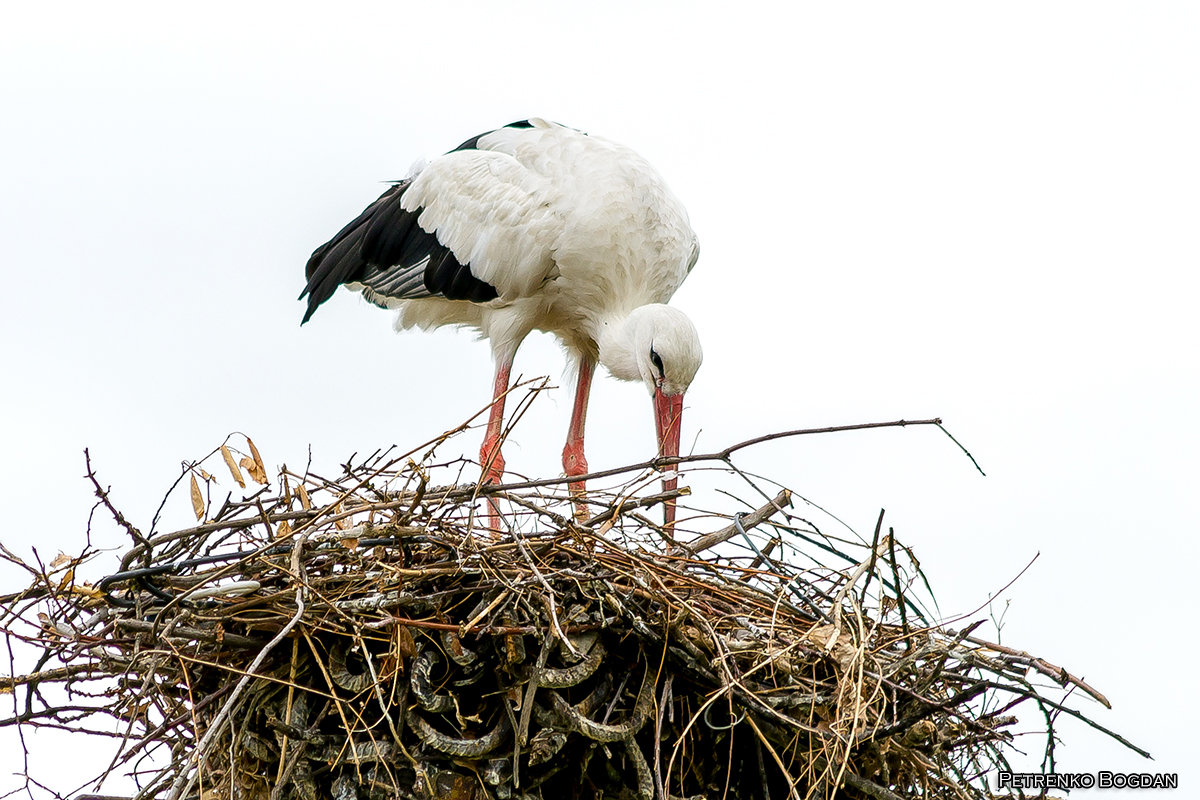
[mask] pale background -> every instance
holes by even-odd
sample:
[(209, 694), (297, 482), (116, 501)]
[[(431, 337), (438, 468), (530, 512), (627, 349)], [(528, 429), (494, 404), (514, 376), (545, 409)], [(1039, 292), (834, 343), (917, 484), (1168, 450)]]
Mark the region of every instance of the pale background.
[[(384, 444), (414, 445), (461, 421), (486, 403), (491, 375), (486, 347), (459, 333), (392, 335), (389, 315), (342, 291), (301, 330), (303, 267), (308, 255), (420, 157), (436, 155), (481, 130), (540, 115), (631, 145), (656, 165), (688, 207), (702, 243), (701, 261), (674, 301), (698, 322), (707, 358), (688, 397), (684, 445), (710, 451), (757, 434), (802, 427), (941, 415), (989, 473), (983, 478), (940, 432), (926, 427), (774, 442), (745, 455), (741, 463), (791, 486), (868, 535), (880, 508), (922, 560), (946, 617), (982, 605), (1040, 552), (1032, 568), (1008, 591), (1003, 639), (1084, 676), (1116, 704), (1111, 713), (1080, 698), (1079, 706), (1155, 754), (1147, 763), (1091, 730), (1064, 722), (1060, 771), (1135, 770), (1180, 772), (1184, 786), (1195, 785), (1193, 566), (1197, 550), (1197, 217), (1200, 212), (1200, 8), (1193, 3), (851, 3), (823, 4), (467, 3), (251, 4), (15, 4), (0, 5), (0, 231), (3, 259), (1, 541), (20, 552), (77, 550), (93, 496), (82, 476), (85, 445), (124, 513), (144, 526), (183, 460), (206, 454), (234, 429), (250, 433), (269, 464), (330, 466)], [(644, 459), (654, 445), (650, 404), (641, 388), (599, 378), (593, 396), (588, 457), (596, 470)], [(505, 454), (512, 469), (555, 476), (571, 397), (559, 389), (519, 426)], [(31, 742), (38, 774), (66, 792), (100, 764), (84, 744), (39, 737)], [(522, 348), (516, 371), (560, 379), (563, 360), (549, 339)], [(0, 787), (21, 785), (12, 737), (0, 738)], [(168, 511), (181, 526), (190, 514), (184, 495)], [(106, 523), (100, 544), (126, 544)], [(468, 433), (458, 448), (473, 455), (480, 437)]]

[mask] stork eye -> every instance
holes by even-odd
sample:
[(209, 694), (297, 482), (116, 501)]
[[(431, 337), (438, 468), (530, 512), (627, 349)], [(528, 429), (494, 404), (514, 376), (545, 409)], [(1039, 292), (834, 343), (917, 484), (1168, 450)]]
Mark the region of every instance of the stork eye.
[(665, 373), (662, 359), (656, 351), (652, 349), (650, 353), (650, 359), (653, 365), (658, 372), (660, 378), (665, 378)]

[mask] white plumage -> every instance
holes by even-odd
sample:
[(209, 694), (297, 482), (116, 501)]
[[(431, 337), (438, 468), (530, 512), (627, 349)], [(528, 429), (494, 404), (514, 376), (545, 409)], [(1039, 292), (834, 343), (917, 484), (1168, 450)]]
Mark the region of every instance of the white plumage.
[(702, 354), (695, 328), (684, 314), (665, 305), (696, 263), (699, 248), (683, 207), (647, 161), (624, 146), (534, 118), (475, 137), (395, 185), (312, 256), (307, 268), (308, 317), (341, 283), (360, 291), (374, 303), (399, 310), (397, 328), (430, 328), (448, 324), (472, 326), (490, 341), (496, 365), (495, 401), (481, 453), (485, 481), (499, 481), (504, 467), (499, 447), (503, 402), (516, 349), (531, 330), (555, 333), (573, 359), (579, 375), (573, 417), (563, 460), (568, 476), (584, 475), (583, 432), (591, 376), (598, 361), (617, 379), (642, 381), (654, 398), (661, 455), (677, 456), (682, 397), (700, 365)]

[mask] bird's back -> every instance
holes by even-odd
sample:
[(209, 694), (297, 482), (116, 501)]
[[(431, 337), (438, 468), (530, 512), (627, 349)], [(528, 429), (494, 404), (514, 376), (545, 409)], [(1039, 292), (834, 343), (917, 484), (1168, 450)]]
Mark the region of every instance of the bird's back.
[(667, 302), (682, 283), (698, 257), (698, 243), (683, 206), (656, 170), (642, 157), (625, 146), (566, 127), (534, 120), (532, 129), (501, 129), (481, 138), (480, 146), (511, 155), (520, 165), (544, 178), (554, 198), (557, 225), (550, 254), (553, 264), (550, 281), (542, 288), (550, 300), (568, 314), (623, 314), (642, 304)]
[(549, 330), (588, 323), (587, 317), (625, 313), (641, 304), (667, 302), (694, 264), (699, 250), (685, 211), (654, 168), (629, 148), (556, 124), (533, 118), (472, 138), (389, 190), (327, 244), (315, 251), (308, 268), (309, 315), (340, 283), (352, 284), (376, 303), (405, 309), (411, 324), (430, 325), (445, 322), (475, 324), (489, 312), (519, 306), (535, 327)]

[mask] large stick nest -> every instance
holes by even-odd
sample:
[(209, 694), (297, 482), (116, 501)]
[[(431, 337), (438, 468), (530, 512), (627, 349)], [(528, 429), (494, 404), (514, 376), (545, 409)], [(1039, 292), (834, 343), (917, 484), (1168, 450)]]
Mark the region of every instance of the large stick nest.
[[(789, 512), (790, 493), (761, 493), (745, 514), (687, 511), (677, 531), (665, 531), (651, 520), (664, 496), (634, 497), (655, 478), (644, 468), (621, 474), (611, 492), (592, 487), (583, 516), (553, 480), (522, 488), (432, 487), (429, 467), (385, 453), (345, 465), (336, 479), (282, 469), (272, 480), (251, 443), (240, 467), (228, 446), (182, 472), (202, 524), (176, 532), (144, 534), (114, 509), (97, 481), (96, 494), (134, 541), (115, 572), (89, 584), (78, 576), (93, 549), (43, 566), (3, 553), (33, 575), (30, 588), (0, 598), (0, 624), (34, 656), (33, 668), (0, 684), (15, 692), (14, 714), (0, 724), (70, 728), (117, 742), (108, 775), (133, 774), (139, 797), (285, 799), (667, 797), (988, 797), (988, 774), (1008, 764), (1015, 705), (1028, 701), (1040, 707), (1051, 768), (1057, 714), (1083, 715), (1062, 703), (1060, 687), (1035, 683), (1039, 674), (1108, 702), (1065, 671), (1027, 654), (933, 624), (920, 599), (925, 580), (910, 553), (880, 523), (871, 541), (836, 539)], [(245, 470), (266, 486), (217, 508), (208, 497), (222, 459), (241, 482)], [(508, 532), (488, 532), (482, 491), (498, 499)], [(723, 473), (758, 489), (733, 467), (725, 450)]]

